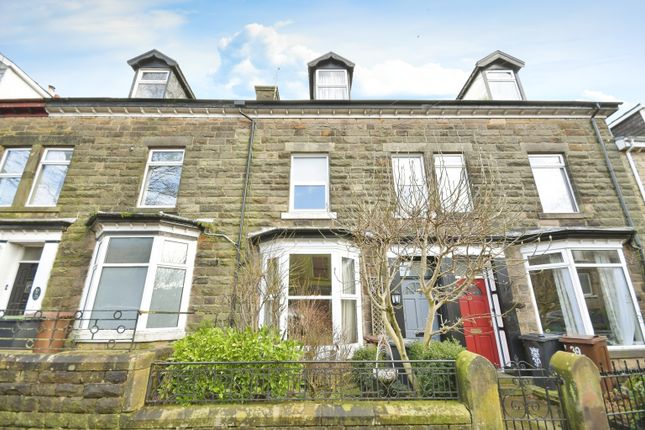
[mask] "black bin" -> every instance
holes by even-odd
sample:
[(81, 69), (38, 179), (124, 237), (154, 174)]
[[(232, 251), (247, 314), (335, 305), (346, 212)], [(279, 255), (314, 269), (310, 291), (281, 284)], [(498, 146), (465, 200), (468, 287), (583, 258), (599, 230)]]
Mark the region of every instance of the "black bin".
[(539, 386), (549, 389), (554, 389), (555, 385), (550, 378), (549, 363), (552, 356), (558, 351), (564, 350), (562, 344), (559, 340), (562, 335), (550, 334), (539, 334), (531, 333), (517, 337), (522, 341), (524, 348), (526, 360), (530, 366), (539, 370), (529, 371), (530, 375), (534, 377), (534, 383)]
[(548, 369), (551, 357), (555, 354), (555, 352), (563, 350), (562, 344), (559, 340), (562, 335), (550, 334), (540, 334), (530, 333), (518, 337), (523, 343), (526, 361), (533, 367), (536, 368)]

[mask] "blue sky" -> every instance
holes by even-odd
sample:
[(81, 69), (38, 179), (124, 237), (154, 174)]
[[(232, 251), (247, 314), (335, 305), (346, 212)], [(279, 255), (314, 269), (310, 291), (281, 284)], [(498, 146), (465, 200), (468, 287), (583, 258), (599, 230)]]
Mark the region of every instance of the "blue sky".
[(128, 93), (133, 73), (125, 61), (155, 47), (178, 61), (198, 98), (252, 98), (254, 84), (278, 84), (283, 99), (307, 99), (306, 62), (331, 49), (356, 63), (353, 99), (454, 99), (477, 60), (498, 48), (527, 62), (520, 75), (529, 100), (619, 100), (631, 104), (645, 100), (645, 25), (645, 1), (564, 1), (514, 2), (476, 1), (272, 1), (142, 0), (116, 1), (62, 0), (1, 0), (0, 5), (0, 52), (14, 61), (42, 85), (53, 84), (62, 97), (125, 97)]

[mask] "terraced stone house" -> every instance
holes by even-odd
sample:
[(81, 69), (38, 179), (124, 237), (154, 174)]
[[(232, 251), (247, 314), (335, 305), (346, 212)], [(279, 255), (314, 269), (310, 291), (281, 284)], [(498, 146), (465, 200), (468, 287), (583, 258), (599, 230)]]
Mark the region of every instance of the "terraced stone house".
[[(154, 49), (129, 61), (135, 74), (128, 98), (61, 98), (0, 100), (0, 306), (4, 327), (37, 311), (80, 312), (70, 334), (77, 344), (92, 342), (133, 342), (137, 344), (178, 339), (202, 320), (228, 320), (235, 303), (230, 299), (239, 276), (240, 244), (250, 241), (258, 247), (265, 270), (288, 274), (278, 279), (286, 301), (276, 323), (287, 333), (300, 303), (314, 303), (324, 310), (322, 320), (331, 335), (342, 333), (346, 343), (359, 345), (372, 331), (371, 308), (359, 275), (361, 256), (349, 238), (334, 230), (353, 206), (352, 189), (386, 186), (372, 181), (357, 182), (382, 159), (405, 165), (405, 180), (446, 169), (477, 187), (478, 176), (471, 175), (476, 153), (495, 157), (501, 175), (500, 190), (519, 211), (512, 229), (533, 237), (507, 250), (507, 258), (523, 262), (511, 265), (503, 259), (494, 260), (495, 269), (482, 273), (475, 298), (488, 315), (481, 328), (454, 336), (498, 365), (522, 356), (518, 335), (545, 332), (607, 335), (612, 356), (643, 355), (642, 295), (644, 290), (642, 242), (645, 206), (626, 160), (620, 153), (604, 120), (618, 109), (618, 103), (529, 100), (518, 76), (525, 63), (498, 50), (478, 62), (456, 100), (355, 100), (351, 95), (355, 64), (332, 52), (308, 63), (310, 100), (281, 100), (276, 87), (256, 87), (257, 100), (197, 100), (177, 62)], [(420, 337), (428, 306), (413, 287), (400, 292), (398, 313), (407, 339)], [(301, 277), (314, 287), (306, 292), (291, 288), (289, 278)], [(468, 312), (457, 303), (445, 313)]]

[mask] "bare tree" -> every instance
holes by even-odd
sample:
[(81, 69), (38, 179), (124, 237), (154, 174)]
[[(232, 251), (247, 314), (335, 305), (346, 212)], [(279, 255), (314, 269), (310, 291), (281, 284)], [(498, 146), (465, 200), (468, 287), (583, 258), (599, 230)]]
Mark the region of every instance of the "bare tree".
[[(284, 293), (282, 285), (283, 274), (281, 273), (276, 259), (269, 259), (264, 265), (262, 256), (257, 247), (248, 242), (241, 253), (242, 257), (238, 273), (238, 279), (235, 304), (234, 323), (237, 328), (250, 328), (256, 331), (260, 326), (260, 321), (263, 321), (263, 326), (278, 328), (280, 316), (285, 307)], [(227, 298), (232, 306), (234, 301), (231, 296)]]
[(495, 159), (477, 154), (469, 154), (467, 170), (465, 157), (453, 154), (434, 154), (430, 169), (425, 169), (423, 157), (402, 154), (394, 157), (376, 159), (373, 168), (361, 178), (351, 177), (351, 202), (338, 217), (340, 226), (350, 232), (356, 245), (361, 251), (360, 267), (362, 283), (371, 302), (373, 323), (377, 335), (385, 334), (394, 342), (404, 361), (408, 359), (404, 344), (404, 335), (397, 321), (391, 293), (401, 289), (400, 269), (413, 264), (418, 277), (419, 290), (428, 301), (429, 310), (422, 342), (429, 344), (433, 336), (460, 329), (464, 322), (463, 318), (453, 321), (444, 321), (433, 327), (438, 312), (445, 304), (456, 302), (469, 291), (475, 279), (492, 270), (491, 260), (504, 255), (504, 251), (514, 244), (514, 240), (506, 236), (518, 212), (505, 196)]

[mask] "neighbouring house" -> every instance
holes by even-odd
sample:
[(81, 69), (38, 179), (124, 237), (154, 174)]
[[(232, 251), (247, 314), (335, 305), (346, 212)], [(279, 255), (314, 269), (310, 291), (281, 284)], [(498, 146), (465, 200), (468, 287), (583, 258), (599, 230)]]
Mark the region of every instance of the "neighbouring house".
[[(631, 172), (643, 200), (645, 199), (645, 108), (639, 103), (631, 109), (613, 120), (608, 124), (612, 133), (615, 137), (615, 142), (618, 150), (625, 154)], [(636, 216), (642, 216), (643, 212), (635, 209)]]
[(55, 88), (50, 87), (49, 91), (45, 90), (14, 63), (0, 53), (0, 100), (17, 99), (46, 99), (51, 98)]
[[(353, 207), (352, 189), (381, 189), (386, 183), (367, 179), (377, 165), (396, 165), (405, 189), (419, 188), (416, 179), (445, 173), (447, 191), (456, 177), (474, 191), (483, 179), (476, 173), (477, 155), (494, 158), (500, 173), (498, 191), (512, 201), (514, 224), (505, 232), (519, 238), (477, 281), (468, 301), (441, 309), (443, 319), (481, 315), (482, 327), (472, 327), (468, 335), (450, 334), (499, 366), (523, 355), (518, 336), (528, 333), (602, 334), (608, 337), (612, 356), (641, 356), (645, 352), (642, 295), (644, 291), (643, 260), (636, 244), (645, 229), (644, 217), (625, 218), (625, 201), (635, 203), (634, 179), (604, 120), (618, 109), (618, 103), (528, 100), (518, 76), (525, 63), (499, 50), (479, 61), (456, 100), (358, 100), (351, 97), (354, 63), (332, 52), (308, 63), (310, 100), (281, 100), (277, 87), (258, 86), (256, 100), (205, 100), (195, 98), (176, 61), (154, 49), (129, 61), (135, 72), (129, 98), (46, 98), (37, 110), (25, 110), (10, 100), (0, 100), (0, 299), (4, 325), (39, 311), (78, 312), (71, 335), (77, 343), (172, 341), (203, 320), (229, 321), (240, 285), (241, 243), (251, 242), (259, 248), (263, 269), (282, 291), (283, 303), (271, 317), (272, 303), (264, 303), (259, 323), (275, 323), (288, 335), (303, 305), (316, 305), (330, 341), (339, 333), (347, 344), (359, 345), (373, 330), (373, 313), (359, 275), (361, 254), (337, 227)], [(396, 300), (398, 317), (408, 340), (420, 338), (429, 305), (415, 287), (419, 274), (402, 267), (403, 288)], [(475, 191), (471, 200), (462, 202), (464, 211), (477, 204)], [(642, 199), (633, 208), (644, 212)]]

